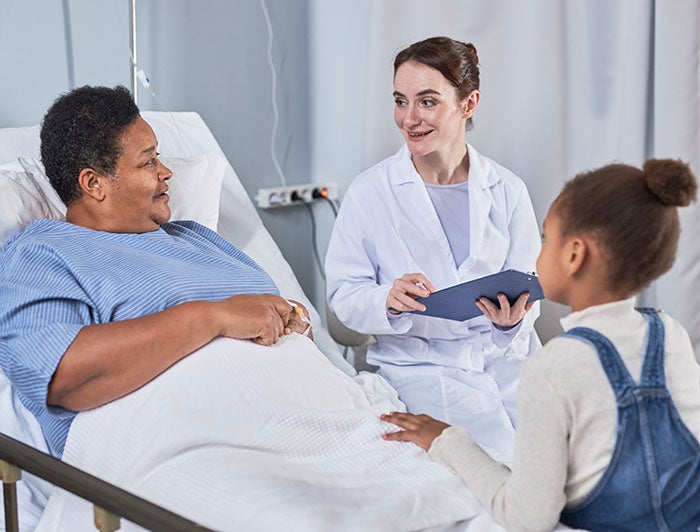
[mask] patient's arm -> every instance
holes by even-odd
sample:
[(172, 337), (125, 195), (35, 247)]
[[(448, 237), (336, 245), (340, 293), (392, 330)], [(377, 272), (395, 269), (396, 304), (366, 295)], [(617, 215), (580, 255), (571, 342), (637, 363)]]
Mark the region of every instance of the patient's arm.
[(107, 403), (138, 389), (178, 361), (218, 336), (252, 340), (263, 345), (272, 345), (284, 332), (293, 309), (283, 298), (269, 294), (254, 295), (244, 294), (216, 302), (200, 301), (187, 302), (159, 312), (134, 319), (87, 326), (82, 329), (64, 354), (49, 384), (47, 403), (76, 411), (87, 410)]

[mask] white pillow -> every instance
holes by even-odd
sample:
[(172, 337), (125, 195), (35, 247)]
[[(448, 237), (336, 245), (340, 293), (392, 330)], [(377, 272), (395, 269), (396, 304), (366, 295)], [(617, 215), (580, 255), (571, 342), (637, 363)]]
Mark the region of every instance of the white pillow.
[(54, 213), (60, 213), (61, 219), (65, 219), (66, 207), (56, 191), (51, 184), (45, 173), (42, 165), (37, 159), (21, 157), (18, 160), (25, 171), (32, 176), (38, 189), (43, 193), (43, 198), (47, 203), (50, 210)]
[(32, 175), (26, 172), (0, 169), (0, 245), (12, 236), (20, 231), (33, 220), (39, 218), (47, 218), (62, 219), (62, 213), (54, 209), (46, 199), (43, 192), (36, 182)]
[[(162, 157), (161, 160), (174, 174), (168, 182), (170, 196), (171, 220), (194, 220), (216, 231), (219, 217), (219, 205), (222, 181), (229, 162), (219, 154), (212, 152), (185, 158)], [(44, 217), (64, 220), (66, 208), (51, 185), (39, 161), (31, 158), (18, 158), (25, 172), (0, 169), (0, 244), (20, 230), (34, 219)], [(3, 168), (13, 167), (9, 164)]]
[(229, 163), (225, 158), (214, 152), (186, 158), (160, 157), (161, 162), (173, 172), (172, 178), (168, 182), (170, 198), (171, 220), (194, 220), (216, 232), (219, 218), (219, 206), (222, 183), (224, 175)]

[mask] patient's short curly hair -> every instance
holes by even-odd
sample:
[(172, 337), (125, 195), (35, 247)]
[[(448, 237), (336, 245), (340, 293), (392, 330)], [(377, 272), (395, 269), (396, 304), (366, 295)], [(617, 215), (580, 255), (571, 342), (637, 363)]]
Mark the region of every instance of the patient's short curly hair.
[(41, 157), (47, 176), (64, 203), (69, 204), (80, 196), (80, 190), (77, 179), (81, 171), (86, 168), (91, 168), (103, 174), (111, 175), (115, 173), (117, 161), (122, 152), (121, 138), (126, 129), (139, 117), (139, 110), (133, 100), (130, 92), (122, 85), (114, 88), (83, 86), (58, 97), (49, 109), (43, 119), (41, 129)]

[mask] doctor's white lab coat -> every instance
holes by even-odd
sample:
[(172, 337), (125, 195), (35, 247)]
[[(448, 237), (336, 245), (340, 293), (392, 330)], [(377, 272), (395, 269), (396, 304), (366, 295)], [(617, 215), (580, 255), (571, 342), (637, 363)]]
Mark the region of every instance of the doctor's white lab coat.
[(354, 330), (375, 335), (378, 342), (370, 347), (367, 361), (378, 366), (387, 377), (400, 376), (402, 368), (428, 373), (440, 372), (440, 368), (458, 368), (472, 372), (483, 372), (494, 357), (516, 362), (526, 357), (541, 345), (532, 326), (539, 313), (538, 303), (528, 313), (512, 341), (503, 343), (488, 319), (482, 316), (461, 322), (410, 314), (389, 317), (386, 308), (386, 298), (394, 280), (406, 273), (422, 272), (440, 289), (510, 268), (533, 272), (541, 243), (539, 230), (527, 190), (523, 182), (511, 172), (467, 145), (470, 162), (468, 186), (469, 200), (470, 254), (463, 264), (456, 266), (447, 238), (421, 178), (413, 166), (408, 148), (404, 145), (397, 154), (369, 169), (356, 178), (347, 190), (332, 234), (326, 259), (327, 289), (329, 305), (342, 323)]

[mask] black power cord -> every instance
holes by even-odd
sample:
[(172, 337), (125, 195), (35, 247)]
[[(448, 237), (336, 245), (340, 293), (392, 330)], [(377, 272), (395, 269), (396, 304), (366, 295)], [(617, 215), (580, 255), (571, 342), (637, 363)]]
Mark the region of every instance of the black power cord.
[[(302, 204), (306, 207), (309, 213), (312, 227), (312, 247), (315, 260), (320, 274), (324, 282), (326, 278), (324, 267), (320, 257), (317, 242), (317, 226), (314, 212), (311, 204), (304, 199), (297, 191), (293, 191), (289, 198), (294, 202)], [(323, 199), (329, 204), (335, 217), (337, 218), (338, 212), (338, 208), (334, 202), (334, 201), (327, 197), (328, 192), (326, 188), (322, 187), (323, 188), (314, 188), (311, 195), (313, 199)]]
[(308, 203), (302, 202), (308, 210), (310, 216), (312, 228), (312, 246), (314, 255), (321, 278), (325, 281), (326, 277), (325, 272), (318, 248), (316, 234), (317, 236), (317, 229), (315, 217), (312, 206)]

